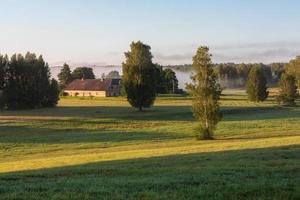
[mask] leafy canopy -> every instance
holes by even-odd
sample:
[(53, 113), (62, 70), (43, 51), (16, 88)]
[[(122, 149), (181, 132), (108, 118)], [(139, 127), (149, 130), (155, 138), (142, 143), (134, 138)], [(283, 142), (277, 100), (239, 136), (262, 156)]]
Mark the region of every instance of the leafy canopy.
[(93, 69), (88, 67), (79, 67), (75, 69), (74, 69), (72, 73), (72, 78), (75, 79), (95, 79), (95, 76), (93, 72)]
[(247, 90), (248, 98), (250, 101), (257, 102), (265, 101), (268, 96), (267, 85), (267, 81), (263, 72), (263, 68), (259, 65), (255, 65), (257, 66), (252, 67), (249, 73), (248, 77), (247, 86)]
[(297, 56), (296, 58), (292, 60), (287, 64), (286, 63), (285, 69), (287, 73), (295, 76), (298, 87), (299, 89), (300, 87), (300, 56)]
[(156, 91), (155, 66), (152, 62), (152, 55), (150, 51), (150, 46), (146, 45), (139, 41), (137, 42), (132, 42), (130, 46), (130, 51), (126, 52), (125, 55), (126, 59), (122, 66), (123, 72), (123, 86), (125, 90), (127, 97), (128, 102), (134, 107), (139, 109), (140, 111), (144, 108), (150, 107), (154, 102), (156, 95)]
[(196, 55), (193, 58), (193, 68), (194, 72), (191, 77), (192, 83), (187, 85), (187, 88), (193, 98), (193, 113), (195, 117), (199, 122), (199, 129), (196, 136), (200, 139), (213, 139), (213, 132), (216, 128), (217, 124), (221, 119), (222, 115), (220, 111), (219, 98), (220, 100), (221, 90), (220, 85), (216, 81), (216, 76), (213, 70), (213, 65), (211, 59), (211, 54), (209, 54), (209, 48), (204, 46), (197, 49)]
[(280, 82), (280, 89), (279, 94), (276, 98), (276, 99), (279, 104), (283, 104), (291, 106), (295, 105), (295, 102), (299, 95), (297, 91), (297, 87), (296, 80), (294, 75), (284, 73), (281, 77)]
[(36, 55), (32, 53), (28, 52), (25, 56), (18, 54), (13, 55), (10, 60), (5, 59), (5, 66), (3, 75), (4, 79), (4, 83), (2, 84), (3, 92), (1, 102), (1, 107), (8, 109), (31, 108), (47, 107), (51, 107), (56, 105), (58, 100), (58, 88), (56, 80), (50, 80), (50, 74), (48, 64), (43, 60), (42, 56), (36, 57)]

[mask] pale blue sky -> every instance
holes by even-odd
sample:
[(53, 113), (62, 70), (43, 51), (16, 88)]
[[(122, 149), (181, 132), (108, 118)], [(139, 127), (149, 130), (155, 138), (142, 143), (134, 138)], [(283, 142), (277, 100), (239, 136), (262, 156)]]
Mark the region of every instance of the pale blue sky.
[(0, 0), (0, 16), (1, 20), (0, 31), (0, 52), (11, 54), (15, 52), (22, 52), (31, 51), (43, 55), (50, 64), (56, 64), (64, 62), (81, 63), (113, 64), (120, 65), (124, 58), (123, 52), (128, 50), (130, 42), (140, 40), (150, 45), (156, 61), (162, 64), (176, 64), (189, 63), (198, 45), (206, 45), (210, 46), (214, 62), (258, 62), (287, 61), (300, 53), (300, 1), (296, 0), (152, 0), (15, 0)]

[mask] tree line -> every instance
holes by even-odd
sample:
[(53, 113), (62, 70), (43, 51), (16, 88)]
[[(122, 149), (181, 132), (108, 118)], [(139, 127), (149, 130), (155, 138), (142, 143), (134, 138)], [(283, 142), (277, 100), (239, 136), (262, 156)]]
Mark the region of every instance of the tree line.
[[(267, 79), (268, 86), (274, 86), (278, 85), (281, 75), (284, 71), (286, 63), (273, 63), (269, 64), (257, 63), (249, 63), (247, 64), (243, 63), (239, 64), (233, 63), (220, 63), (218, 64), (211, 64), (214, 70), (217, 75), (217, 78), (220, 84), (224, 87), (229, 88), (246, 87), (247, 83), (248, 76), (250, 71), (253, 67), (260, 67), (263, 71), (264, 74)], [(183, 65), (171, 65), (165, 66), (168, 68), (184, 72), (191, 72), (194, 66), (187, 64)]]
[(69, 65), (65, 63), (62, 68), (59, 74), (58, 73), (59, 87), (61, 92), (69, 83), (76, 79), (95, 79), (96, 77), (94, 73), (92, 68), (86, 67), (79, 67), (75, 68), (72, 72)]
[[(237, 65), (225, 64), (213, 65), (208, 47), (202, 46), (197, 49), (192, 61), (193, 74), (191, 75), (192, 83), (187, 85), (187, 89), (193, 100), (192, 108), (194, 116), (199, 121), (199, 126), (196, 133), (198, 139), (213, 139), (213, 133), (216, 128), (218, 123), (222, 118), (219, 101), (221, 96), (222, 90), (219, 80), (224, 77), (231, 78), (239, 77), (243, 79), (244, 84), (247, 88), (248, 100), (255, 102), (265, 101), (269, 94), (267, 86), (275, 80), (279, 83), (280, 89), (278, 94), (275, 99), (278, 103), (291, 106), (295, 105), (295, 101), (299, 96), (297, 90), (300, 80), (299, 72), (300, 68), (300, 56), (286, 65), (280, 64), (273, 64), (269, 67), (263, 64), (243, 64)], [(139, 41), (133, 42), (130, 46), (130, 50), (124, 54), (126, 59), (123, 65), (123, 82), (126, 92), (127, 99), (130, 104), (141, 111), (145, 108), (149, 107), (154, 103), (156, 96), (156, 84), (154, 84), (157, 80), (157, 67), (152, 61), (151, 47)]]
[(37, 57), (35, 54), (28, 52), (25, 56), (18, 54), (13, 54), (9, 59), (7, 55), (0, 55), (0, 88), (1, 92), (0, 97), (0, 108), (9, 109), (39, 108), (44, 107), (52, 107), (56, 105), (59, 99), (59, 95), (58, 84), (55, 79), (50, 79), (50, 73), (49, 69), (48, 64), (44, 61), (42, 56)]
[[(59, 99), (59, 89), (64, 87), (73, 80), (82, 78), (91, 79), (95, 78), (92, 68), (81, 67), (76, 69), (71, 72), (70, 68), (66, 63), (63, 67), (59, 75), (59, 86), (56, 80), (50, 78), (50, 74), (48, 64), (43, 60), (42, 56), (37, 57), (35, 54), (28, 53), (24, 56), (20, 54), (14, 54), (10, 59), (6, 56), (0, 55), (0, 87), (1, 93), (0, 104), (0, 108), (12, 109), (23, 108), (30, 108), (51, 107), (56, 105)], [(175, 73), (170, 69), (163, 69), (163, 67), (152, 62), (153, 57), (150, 46), (138, 41), (130, 44), (130, 51), (125, 52), (125, 60), (122, 64), (123, 75), (122, 82), (126, 97), (131, 106), (137, 108), (141, 111), (145, 108), (152, 106), (159, 91), (169, 93), (174, 93), (177, 88), (178, 84)], [(213, 139), (213, 133), (222, 117), (219, 100), (221, 96), (222, 90), (219, 79), (224, 70), (226, 73), (234, 74), (234, 68), (240, 69), (229, 65), (222, 65), (216, 66), (212, 62), (208, 47), (202, 46), (197, 49), (195, 56), (192, 59), (193, 74), (191, 75), (192, 83), (187, 85), (188, 92), (193, 98), (192, 112), (199, 123), (197, 131), (197, 138), (202, 139)], [(297, 89), (300, 84), (300, 56), (284, 65), (283, 71), (281, 65), (273, 66), (278, 76), (280, 89), (278, 94), (275, 98), (278, 103), (291, 106), (296, 105), (296, 100), (299, 96)], [(245, 77), (248, 97), (250, 101), (259, 102), (266, 100), (268, 96), (268, 76), (275, 74), (262, 64), (256, 64), (252, 66), (241, 65), (239, 74)]]
[[(176, 74), (173, 70), (166, 68), (165, 70), (162, 66), (158, 64), (153, 64), (154, 66), (154, 70), (153, 74), (155, 81), (151, 83), (155, 86), (155, 92), (158, 94), (171, 94), (182, 93), (182, 92), (178, 87), (178, 81), (176, 75)], [(71, 82), (76, 79), (95, 79), (96, 77), (94, 73), (92, 68), (86, 67), (81, 67), (75, 68), (72, 72), (69, 65), (65, 63), (62, 68), (59, 74), (58, 75), (60, 90), (63, 90), (67, 84), (68, 85)], [(118, 78), (122, 79), (122, 77), (119, 73), (118, 71), (112, 71), (105, 75), (104, 72), (101, 76), (102, 79), (109, 79)], [(124, 88), (122, 89), (122, 94), (126, 96), (126, 92)]]

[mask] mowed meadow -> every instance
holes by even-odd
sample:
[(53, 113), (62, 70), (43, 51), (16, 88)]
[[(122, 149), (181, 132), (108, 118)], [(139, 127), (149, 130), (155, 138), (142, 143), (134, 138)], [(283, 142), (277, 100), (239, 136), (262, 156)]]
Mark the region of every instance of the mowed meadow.
[(300, 199), (300, 107), (280, 107), (274, 104), (272, 92), (269, 99), (263, 103), (250, 103), (244, 91), (240, 90), (225, 90), (221, 100), (223, 119), (219, 124), (215, 136), (216, 140), (206, 141), (195, 141), (194, 130), (197, 125), (191, 113), (191, 98), (187, 96), (159, 96), (153, 107), (143, 112), (138, 112), (130, 106), (123, 97), (109, 98), (62, 98), (57, 108), (15, 111), (0, 111), (0, 199), (262, 199), (279, 200)]

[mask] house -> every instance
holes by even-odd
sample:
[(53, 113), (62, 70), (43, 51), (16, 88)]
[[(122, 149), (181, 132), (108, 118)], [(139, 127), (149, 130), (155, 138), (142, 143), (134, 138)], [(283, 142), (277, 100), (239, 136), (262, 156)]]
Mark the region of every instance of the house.
[(64, 94), (67, 96), (71, 96), (92, 97), (103, 97), (120, 96), (120, 85), (121, 79), (107, 79), (103, 80), (97, 79), (85, 79), (79, 80), (81, 79), (76, 79), (66, 86), (64, 90)]

